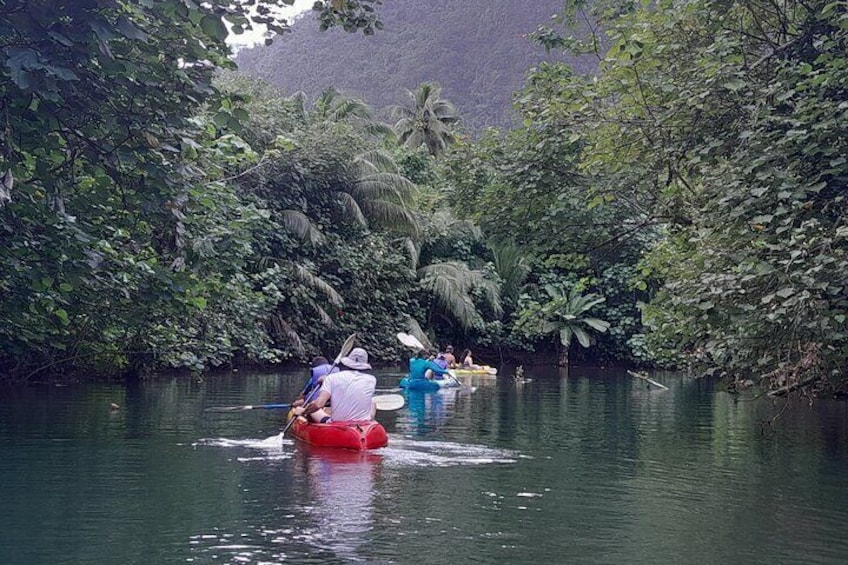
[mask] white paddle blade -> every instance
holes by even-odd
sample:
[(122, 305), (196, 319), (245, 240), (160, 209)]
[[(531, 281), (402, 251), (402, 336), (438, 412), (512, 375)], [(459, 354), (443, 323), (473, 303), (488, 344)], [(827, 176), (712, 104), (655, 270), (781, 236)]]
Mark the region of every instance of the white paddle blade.
[(401, 332), (396, 334), (399, 341), (403, 344), (408, 347), (413, 348), (420, 350), (425, 348), (418, 339), (411, 335)]
[(497, 368), (493, 367), (486, 367), (485, 371), (487, 372), (485, 373), (492, 375), (496, 375), (498, 371), (497, 372)]
[(405, 399), (402, 395), (396, 394), (389, 394), (374, 396), (373, 400), (378, 410), (396, 410), (402, 408), (405, 403)]
[(356, 333), (352, 333), (344, 342), (338, 355), (334, 361), (334, 365), (338, 365), (343, 357), (348, 355), (352, 349), (356, 339), (357, 335)]
[(447, 371), (450, 378), (455, 382), (457, 386), (464, 386), (464, 384), (458, 378), (456, 372), (452, 369), (448, 369)]
[(243, 406), (237, 406), (215, 407), (209, 407), (204, 410), (206, 412), (224, 412), (243, 411), (252, 410), (254, 406), (250, 405), (245, 405)]

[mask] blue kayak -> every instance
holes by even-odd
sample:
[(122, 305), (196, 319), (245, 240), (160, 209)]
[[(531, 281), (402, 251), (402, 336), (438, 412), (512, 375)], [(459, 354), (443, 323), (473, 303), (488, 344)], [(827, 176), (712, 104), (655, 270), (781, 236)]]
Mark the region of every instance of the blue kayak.
[(400, 382), (398, 386), (408, 390), (431, 391), (435, 391), (444, 388), (460, 386), (460, 383), (453, 378), (448, 376), (443, 379), (411, 379), (408, 377), (403, 378)]

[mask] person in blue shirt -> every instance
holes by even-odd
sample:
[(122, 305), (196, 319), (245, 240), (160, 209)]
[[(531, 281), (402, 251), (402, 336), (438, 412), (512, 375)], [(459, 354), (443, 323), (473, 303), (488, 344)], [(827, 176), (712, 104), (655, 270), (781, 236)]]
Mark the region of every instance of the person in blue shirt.
[(430, 355), (428, 351), (421, 349), (415, 357), (410, 359), (409, 364), (409, 380), (432, 378), (433, 375), (437, 378), (449, 373), (447, 369), (440, 366)]
[(292, 407), (302, 406), (307, 398), (312, 399), (317, 395), (316, 389), (319, 389), (323, 381), (323, 378), (328, 374), (338, 372), (339, 368), (332, 365), (325, 357), (319, 356), (312, 359), (310, 374), (310, 378), (303, 392), (297, 400), (292, 403)]
[(439, 353), (434, 360), (434, 362), (444, 369), (450, 368), (449, 367), (449, 363), (445, 357), (444, 353)]

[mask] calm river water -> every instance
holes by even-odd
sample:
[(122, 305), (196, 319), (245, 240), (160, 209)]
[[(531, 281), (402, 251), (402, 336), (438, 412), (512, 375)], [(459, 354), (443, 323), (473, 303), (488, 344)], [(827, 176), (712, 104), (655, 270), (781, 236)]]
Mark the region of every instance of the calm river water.
[[(258, 410), (234, 413), (203, 412), (211, 406), (284, 402), (297, 395), (306, 373), (247, 374), (207, 377), (203, 382), (170, 379), (130, 386), (108, 384), (0, 389), (0, 565), (212, 563), (389, 563), (784, 564), (845, 564), (848, 555), (848, 404), (834, 401), (798, 402), (744, 401), (713, 390), (708, 383), (670, 375), (657, 375), (671, 390), (649, 389), (620, 370), (596, 371), (573, 369), (567, 377), (550, 368), (526, 369), (530, 382), (518, 384), (509, 376), (473, 379), (474, 390), (414, 394), (402, 410), (377, 414), (389, 432), (390, 447), (368, 454), (318, 451), (279, 437), (281, 412)], [(377, 371), (379, 388), (395, 387), (401, 374)]]

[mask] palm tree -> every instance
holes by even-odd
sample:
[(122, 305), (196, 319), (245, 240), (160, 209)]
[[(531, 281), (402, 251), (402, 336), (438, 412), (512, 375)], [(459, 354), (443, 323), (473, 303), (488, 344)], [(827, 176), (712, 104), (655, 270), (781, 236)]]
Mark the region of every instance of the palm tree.
[[(364, 227), (368, 227), (370, 223), (405, 233), (416, 235), (420, 227), (409, 209), (418, 187), (400, 174), (400, 170), (390, 153), (381, 149), (373, 149), (354, 155), (351, 164), (353, 179), (352, 184), (339, 189), (338, 195), (346, 213)], [(319, 129), (326, 129), (350, 123), (359, 131), (377, 138), (393, 134), (391, 128), (375, 119), (370, 107), (361, 100), (344, 95), (332, 87), (324, 90), (309, 108), (307, 96), (300, 91), (289, 98), (306, 124)], [(300, 235), (309, 233), (306, 225), (294, 222), (295, 218), (286, 218), (286, 226)]]
[(396, 106), (392, 108), (392, 114), (397, 120), (394, 127), (395, 132), (400, 142), (408, 147), (416, 148), (424, 144), (431, 155), (435, 156), (444, 152), (447, 146), (455, 142), (455, 137), (452, 131), (453, 126), (459, 122), (458, 111), (450, 101), (441, 98), (441, 87), (434, 83), (424, 82), (414, 91), (407, 91), (411, 102), (410, 106)]
[(428, 296), (430, 304), (427, 316), (427, 328), (422, 328), (414, 318), (409, 320), (408, 331), (426, 344), (428, 333), (433, 333), (433, 323), (438, 317), (452, 325), (457, 323), (465, 332), (483, 323), (483, 316), (478, 307), (482, 305), (499, 318), (503, 311), (498, 283), (486, 277), (484, 271), (470, 268), (464, 261), (436, 259), (420, 267), (422, 249), (433, 239), (443, 237), (479, 240), (483, 237), (480, 229), (471, 221), (458, 219), (448, 210), (444, 209), (420, 217), (420, 223), (426, 228), (420, 238), (408, 237), (403, 241), (410, 258), (412, 269), (416, 271), (420, 287)]
[(354, 157), (352, 164), (355, 177), (352, 185), (339, 191), (339, 196), (347, 214), (354, 218), (364, 227), (368, 227), (370, 222), (394, 231), (408, 234), (414, 237), (418, 234), (420, 228), (411, 208), (417, 187), (400, 173), (399, 168), (389, 153), (379, 148), (361, 153)]
[(582, 347), (586, 348), (591, 345), (591, 337), (588, 330), (593, 330), (603, 333), (610, 327), (609, 323), (599, 319), (585, 316), (593, 307), (605, 301), (604, 297), (591, 293), (584, 295), (575, 287), (566, 295), (561, 288), (546, 284), (545, 289), (549, 299), (543, 304), (534, 301), (525, 306), (519, 316), (515, 328), (529, 337), (546, 336), (554, 333), (558, 333), (558, 365), (568, 367), (569, 351), (573, 339), (575, 336)]
[(482, 323), (482, 317), (475, 304), (472, 293), (476, 291), (480, 291), (491, 310), (499, 317), (502, 312), (498, 284), (486, 278), (483, 271), (470, 269), (465, 263), (457, 261), (446, 261), (431, 264), (419, 269), (418, 274), (421, 287), (433, 295), (433, 306), (430, 312), (430, 317), (439, 316), (455, 321), (466, 331)]
[(393, 133), (391, 128), (375, 119), (371, 107), (363, 101), (343, 94), (333, 87), (329, 87), (322, 92), (310, 107), (306, 94), (300, 91), (290, 96), (287, 100), (294, 104), (297, 113), (306, 123), (310, 123), (319, 127), (327, 127), (343, 123), (353, 123), (364, 132), (377, 137), (384, 137)]

